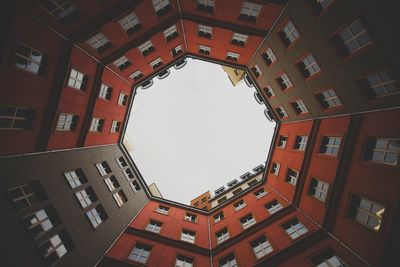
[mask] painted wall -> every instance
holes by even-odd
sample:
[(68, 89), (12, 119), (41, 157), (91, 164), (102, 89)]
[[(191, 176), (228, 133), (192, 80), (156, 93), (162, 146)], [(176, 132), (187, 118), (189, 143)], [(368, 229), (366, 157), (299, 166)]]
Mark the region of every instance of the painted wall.
[[(13, 18), (10, 36), (5, 45), (4, 53), (0, 67), (0, 82), (1, 86), (0, 95), (0, 105), (7, 105), (19, 107), (35, 108), (36, 112), (31, 130), (22, 131), (18, 130), (0, 130), (0, 156), (36, 152), (36, 145), (41, 129), (44, 117), (46, 113), (55, 74), (60, 54), (63, 44), (63, 40), (56, 35), (48, 30), (35, 20), (23, 14), (21, 10), (18, 10)], [(19, 42), (27, 45), (45, 54), (49, 57), (46, 73), (44, 77), (23, 70), (13, 65), (16, 47)]]

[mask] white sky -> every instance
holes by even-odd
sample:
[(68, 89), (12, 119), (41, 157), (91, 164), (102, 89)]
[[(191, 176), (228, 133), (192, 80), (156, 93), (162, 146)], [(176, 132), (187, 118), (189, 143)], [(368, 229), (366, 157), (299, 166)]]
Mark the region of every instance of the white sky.
[(171, 68), (171, 74), (163, 80), (154, 79), (154, 85), (146, 90), (139, 89), (134, 101), (134, 111), (130, 116), (127, 133), (135, 148), (132, 157), (148, 185), (155, 181), (164, 198), (187, 204), (197, 196), (209, 190), (212, 192), (216, 189), (260, 164), (265, 163), (273, 133), (275, 124), (268, 121), (263, 114), (265, 106), (257, 103), (253, 96), (255, 89), (247, 87), (244, 82), (234, 87), (220, 65), (187, 58), (188, 62), (186, 66), (178, 70)]

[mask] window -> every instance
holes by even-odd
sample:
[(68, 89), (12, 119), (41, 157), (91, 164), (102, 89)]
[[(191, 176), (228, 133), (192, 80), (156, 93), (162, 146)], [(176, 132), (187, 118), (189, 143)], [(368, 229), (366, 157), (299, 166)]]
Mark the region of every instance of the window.
[(308, 230), (296, 217), (288, 222), (282, 225), (283, 228), (286, 232), (291, 238), (291, 239), (295, 239), (308, 232)]
[(235, 211), (237, 211), (245, 207), (246, 206), (246, 202), (245, 204), (244, 200), (241, 200), (237, 202), (233, 205), (235, 209)]
[(39, 210), (34, 212), (34, 213), (28, 215), (23, 218), (24, 223), (28, 230), (31, 236), (35, 239), (42, 234), (52, 228), (57, 224), (58, 224), (58, 217), (55, 213), (54, 209), (50, 206), (47, 207)]
[(265, 61), (267, 65), (267, 66), (271, 66), (277, 59), (271, 48), (267, 48), (265, 52), (262, 55), (262, 56)]
[(174, 57), (175, 57), (183, 52), (182, 47), (183, 46), (180, 45), (176, 46), (173, 50), (172, 48), (171, 52), (173, 56)]
[(129, 35), (139, 30), (142, 26), (138, 18), (134, 12), (131, 12), (131, 13), (124, 17), (118, 21), (121, 26), (126, 32)]
[(199, 45), (198, 47), (199, 51), (199, 53), (203, 54), (210, 55), (211, 49), (212, 48), (203, 45)]
[(286, 182), (292, 184), (292, 185), (296, 185), (298, 177), (298, 172), (289, 168), (288, 168), (286, 176)]
[(214, 223), (217, 223), (223, 219), (224, 219), (224, 215), (222, 211), (218, 213), (213, 216), (214, 220)]
[(243, 4), (239, 18), (241, 19), (250, 21), (255, 22), (262, 8), (262, 6), (263, 5), (254, 3), (255, 2), (244, 1)]
[(399, 83), (392, 72), (387, 70), (382, 70), (382, 71), (374, 73), (365, 77), (361, 79), (357, 80), (359, 86), (365, 93), (368, 99), (372, 100), (378, 98), (400, 93), (400, 87)]
[(319, 66), (314, 57), (312, 54), (307, 55), (307, 56), (297, 63), (296, 64), (304, 78), (308, 78), (313, 76), (320, 72), (321, 70), (320, 66)]
[(308, 193), (308, 194), (321, 201), (321, 202), (325, 202), (328, 192), (329, 188), (329, 184), (320, 180), (317, 179), (313, 177), (311, 179), (310, 187)]
[(251, 181), (247, 183), (249, 187), (250, 187), (258, 183), (258, 180), (256, 179), (255, 179), (251, 180)]
[(48, 60), (48, 56), (42, 53), (37, 50), (30, 47), (22, 43), (18, 43), (16, 47), (14, 62), (14, 65), (19, 68), (37, 75), (45, 76), (47, 68)]
[(279, 106), (281, 107), (275, 108), (275, 110), (280, 118), (282, 119), (283, 118), (287, 118), (288, 116), (287, 112), (286, 111), (283, 106)]
[(116, 161), (120, 168), (122, 168), (128, 166), (124, 158), (124, 157), (121, 156), (121, 157), (116, 158)]
[(21, 107), (5, 106), (1, 105), (0, 108), (0, 130), (10, 129), (13, 130), (30, 130), (32, 127), (35, 113), (35, 109)]
[(47, 199), (46, 193), (39, 182), (33, 180), (33, 182), (26, 184), (21, 185), (14, 187), (8, 189), (8, 195), (11, 199), (15, 207), (18, 211), (31, 206), (39, 202), (41, 202)]
[(131, 179), (135, 178), (135, 177), (132, 172), (131, 169), (127, 168), (128, 169), (123, 169), (122, 171), (125, 177), (128, 181)]
[[(238, 61), (239, 55), (239, 54), (231, 52), (227, 52), (226, 59), (229, 60), (236, 62)], [(237, 71), (236, 69), (235, 71)]]
[(334, 2), (336, 0), (307, 0), (316, 16), (318, 16)]
[(104, 181), (106, 184), (110, 192), (111, 192), (120, 187), (120, 185), (117, 180), (115, 176), (113, 175), (108, 178), (105, 178)]
[(99, 205), (85, 213), (94, 228), (96, 228), (104, 221), (108, 218), (108, 217), (102, 205)]
[(131, 182), (130, 185), (132, 189), (133, 192), (136, 193), (141, 190), (141, 187), (140, 187), (138, 182), (135, 180)]
[(80, 12), (70, 1), (66, 0), (45, 0), (40, 2), (40, 6), (48, 12), (54, 17), (62, 24), (66, 26), (70, 24), (76, 19), (81, 16)]
[(109, 173), (111, 173), (111, 169), (108, 164), (107, 161), (102, 161), (104, 162), (98, 163), (97, 162), (96, 166), (101, 176), (104, 176), (108, 174)]
[(296, 136), (296, 138), (294, 148), (295, 150), (304, 151), (306, 148), (308, 137), (309, 136)]
[(286, 136), (284, 136), (280, 135), (278, 141), (278, 147), (284, 148), (286, 145), (288, 137)]
[(193, 258), (180, 255), (177, 255), (175, 266), (176, 267), (193, 267), (194, 265), (194, 260)]
[(123, 56), (121, 57), (112, 63), (117, 67), (118, 67), (121, 72), (123, 70), (132, 64), (128, 59), (127, 57)]
[(106, 120), (98, 118), (93, 118), (91, 124), (90, 128), (90, 132), (101, 132), (104, 125), (104, 121)]
[(222, 193), (223, 191), (224, 193), (225, 187), (223, 186), (221, 187), (216, 190), (215, 191), (216, 196), (217, 195)]
[(278, 163), (273, 162), (271, 166), (271, 174), (275, 175), (273, 176), (278, 176), (279, 174), (280, 164)]
[(157, 212), (163, 214), (167, 215), (169, 211), (169, 208), (165, 206), (159, 205), (158, 209), (157, 207)]
[(167, 12), (173, 8), (171, 6), (169, 0), (152, 0), (153, 5), (157, 16), (160, 17), (164, 15)]
[(93, 203), (97, 201), (98, 199), (95, 193), (92, 188), (93, 187), (88, 187), (82, 190), (76, 192), (75, 195), (78, 200), (83, 208), (85, 208), (89, 206)]
[(235, 257), (236, 256), (232, 253), (227, 256), (219, 260), (219, 267), (236, 267), (238, 266), (236, 261)]
[(228, 183), (227, 182), (228, 187), (232, 187), (236, 185), (237, 183), (238, 185), (238, 181), (239, 180), (235, 179), (233, 180)]
[(203, 25), (200, 25), (199, 23), (198, 28), (198, 36), (203, 37), (210, 39), (211, 39), (212, 35), (212, 27), (207, 26)]
[(68, 251), (72, 250), (73, 247), (72, 242), (70, 238), (65, 230), (64, 230), (54, 235), (50, 238), (41, 244), (39, 245), (39, 249), (40, 253), (43, 257), (44, 258), (47, 265), (50, 266), (57, 262), (57, 261), (65, 255)]
[(258, 190), (253, 194), (255, 195), (257, 199), (259, 199), (264, 196), (267, 195), (267, 191), (266, 191), (262, 188)]
[(241, 47), (245, 46), (245, 44), (248, 38), (248, 36), (243, 34), (235, 33), (234, 32), (231, 42), (231, 44), (241, 46), (243, 46)]
[(214, 8), (214, 0), (197, 0), (197, 9), (209, 12), (213, 12)]
[(88, 44), (99, 53), (104, 52), (104, 51), (112, 46), (111, 42), (101, 33), (98, 33), (93, 36), (94, 37), (89, 38), (86, 42)]
[(271, 215), (272, 214), (273, 214), (282, 209), (283, 207), (276, 199), (266, 204), (265, 207)]
[(136, 243), (134, 248), (131, 253), (128, 257), (131, 260), (142, 263), (146, 263), (149, 257), (151, 251), (151, 247), (150, 246), (139, 243)]
[(192, 222), (196, 222), (197, 216), (194, 214), (189, 213), (185, 213), (185, 218), (183, 218), (187, 221)]
[(256, 223), (256, 221), (252, 215), (253, 214), (249, 214), (244, 217), (240, 219), (240, 222), (243, 228), (246, 229), (252, 225)]
[(400, 138), (381, 138), (369, 137), (367, 140), (362, 158), (363, 160), (378, 163), (390, 165), (398, 165), (398, 163), (400, 152)]
[(176, 25), (174, 25), (168, 28), (169, 29), (164, 30), (164, 35), (166, 39), (167, 43), (168, 42), (173, 39), (177, 37), (178, 35), (178, 34), (177, 30)]
[(278, 83), (282, 90), (283, 91), (284, 91), (289, 88), (293, 86), (292, 82), (291, 81), (287, 75), (288, 74), (284, 73), (282, 74), (276, 78), (277, 83)]
[(155, 233), (160, 233), (162, 225), (162, 223), (157, 221), (151, 220), (150, 221), (147, 225), (145, 230)]
[(329, 89), (320, 93), (316, 94), (316, 98), (318, 99), (319, 103), (324, 110), (335, 107), (342, 106), (342, 103), (338, 97), (333, 89)]
[(111, 132), (114, 133), (119, 132), (120, 127), (121, 123), (120, 121), (112, 121)]
[(159, 67), (163, 65), (163, 63), (161, 59), (162, 58), (157, 58), (157, 59), (151, 62), (150, 65), (151, 65), (153, 69), (157, 69)]
[(226, 201), (227, 199), (227, 197), (225, 196), (219, 199), (218, 200), (218, 204), (220, 204)]
[(273, 249), (271, 245), (265, 236), (263, 236), (251, 242), (250, 244), (257, 259), (261, 258), (267, 255), (273, 251)]
[(88, 77), (87, 75), (80, 72), (74, 69), (71, 69), (70, 74), (69, 80), (68, 81), (68, 85), (69, 87), (84, 91), (85, 90), (87, 85)]
[(276, 95), (275, 94), (275, 93), (272, 88), (270, 84), (266, 84), (268, 85), (264, 88), (266, 94), (268, 98), (270, 98)]
[(288, 47), (300, 37), (300, 35), (298, 31), (291, 20), (289, 20), (282, 29), (279, 33), (279, 36), (283, 43), (285, 47)]
[(138, 48), (144, 57), (145, 56), (146, 56), (152, 52), (156, 50), (155, 49), (152, 43), (150, 42), (152, 41), (148, 41), (144, 43), (139, 46)]
[(219, 231), (215, 234), (217, 242), (217, 244), (219, 244), (229, 239), (230, 237), (229, 233), (227, 229), (228, 228), (225, 228)]
[(76, 127), (79, 116), (77, 115), (70, 114), (64, 113), (60, 113), (58, 117), (58, 121), (56, 127), (56, 131), (74, 131)]
[(322, 139), (321, 145), (319, 151), (320, 154), (323, 154), (333, 156), (337, 156), (338, 153), (340, 148), (341, 141), (341, 137), (329, 137), (323, 136)]
[(385, 207), (383, 205), (357, 195), (352, 195), (351, 200), (348, 217), (352, 219), (365, 226), (376, 231), (379, 231), (381, 226), (382, 220), (383, 215), (385, 211)]
[(109, 100), (111, 99), (112, 87), (109, 86), (103, 83), (102, 82), (99, 94), (99, 98), (106, 99), (104, 100)]
[(239, 194), (242, 190), (242, 188), (238, 187), (240, 188), (238, 188), (233, 191), (232, 192), (233, 195), (235, 195)]
[(119, 190), (118, 192), (113, 194), (113, 197), (119, 207), (120, 207), (125, 203), (129, 200), (128, 199), (123, 191), (124, 190)]
[(183, 229), (181, 235), (181, 240), (187, 242), (191, 243), (195, 243), (195, 232)]
[(352, 23), (343, 30), (334, 36), (333, 35), (332, 41), (342, 57), (346, 57), (356, 52), (373, 42), (372, 41), (367, 31), (364, 26), (358, 18), (357, 20)]
[(344, 262), (332, 249), (328, 249), (311, 258), (312, 263), (317, 267), (348, 267), (348, 265), (344, 263)]
[(64, 175), (71, 188), (72, 189), (76, 188), (88, 182), (88, 181), (82, 170), (83, 169), (75, 169), (77, 170), (66, 172), (65, 171)]
[(307, 108), (302, 100), (298, 100), (296, 101), (291, 103), (291, 107), (292, 106), (294, 110), (297, 115), (308, 113), (308, 109)]
[(118, 101), (118, 104), (122, 106), (125, 106), (127, 102), (128, 97), (129, 96), (123, 93), (120, 93)]
[(253, 74), (254, 74), (256, 78), (260, 77), (261, 74), (262, 76), (262, 73), (260, 68), (256, 63), (252, 69), (251, 67)]

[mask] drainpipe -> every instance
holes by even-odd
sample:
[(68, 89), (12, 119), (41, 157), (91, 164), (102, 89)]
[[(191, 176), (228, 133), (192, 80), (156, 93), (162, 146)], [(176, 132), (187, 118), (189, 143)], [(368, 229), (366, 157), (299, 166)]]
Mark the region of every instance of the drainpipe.
[(208, 233), (209, 243), (210, 259), (210, 267), (213, 267), (213, 257), (212, 253), (211, 240), (211, 235), (210, 220), (210, 215), (207, 216), (208, 224)]

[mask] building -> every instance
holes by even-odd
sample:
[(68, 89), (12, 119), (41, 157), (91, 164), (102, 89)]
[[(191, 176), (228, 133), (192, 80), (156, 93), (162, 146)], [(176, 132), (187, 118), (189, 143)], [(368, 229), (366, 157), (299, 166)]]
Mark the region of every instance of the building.
[[(260, 0), (151, 0), (80, 1), (70, 0), (27, 0), (3, 2), (5, 38), (0, 47), (0, 134), (1, 204), (3, 216), (1, 259), (5, 266), (333, 266), (395, 266), (397, 262), (400, 184), (399, 179), (400, 131), (399, 39), (396, 34), (397, 14), (393, 1), (306, 0), (302, 1)], [(186, 65), (186, 56), (245, 71), (245, 83), (254, 87), (257, 102), (265, 106), (265, 115), (276, 123), (273, 141), (266, 162), (211, 193), (207, 192), (197, 198), (188, 206), (153, 195), (122, 142), (136, 91), (150, 88), (154, 79), (166, 79), (171, 67), (178, 69)]]
[(243, 70), (232, 68), (233, 67), (222, 66), (223, 69), (227, 74), (230, 80), (233, 85), (234, 86), (238, 85), (241, 81), (242, 82), (245, 76), (245, 71)]

